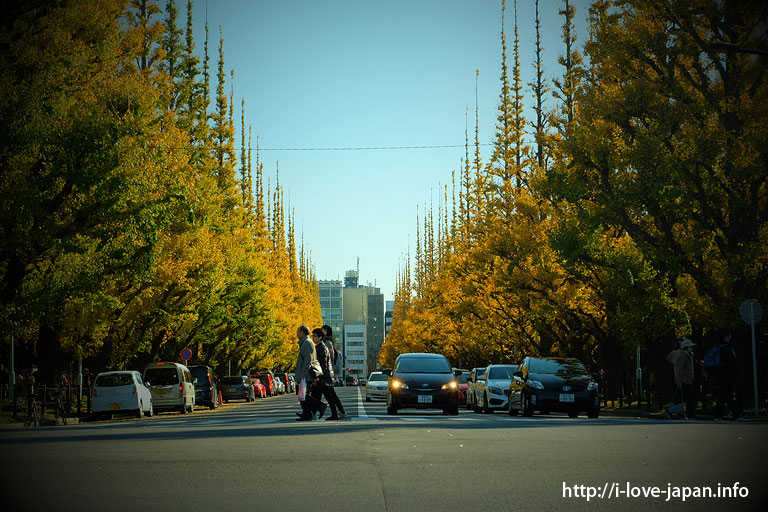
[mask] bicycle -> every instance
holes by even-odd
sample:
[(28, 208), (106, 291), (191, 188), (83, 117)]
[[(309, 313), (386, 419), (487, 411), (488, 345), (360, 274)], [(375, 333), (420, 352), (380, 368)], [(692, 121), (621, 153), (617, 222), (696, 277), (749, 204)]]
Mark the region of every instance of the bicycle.
[(36, 428), (41, 426), (41, 413), (40, 409), (39, 404), (34, 394), (31, 398), (32, 402), (31, 411), (26, 420), (24, 424), (25, 427), (35, 426)]

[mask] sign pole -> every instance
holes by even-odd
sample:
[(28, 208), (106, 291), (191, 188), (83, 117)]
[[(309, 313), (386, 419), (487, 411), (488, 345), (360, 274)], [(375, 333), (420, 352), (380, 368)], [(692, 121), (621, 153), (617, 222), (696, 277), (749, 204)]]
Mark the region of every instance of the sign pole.
[(753, 373), (754, 395), (754, 415), (757, 417), (759, 413), (758, 400), (757, 366), (756, 361), (756, 346), (755, 325), (756, 321), (755, 314), (755, 301), (750, 301), (750, 320), (752, 344)]

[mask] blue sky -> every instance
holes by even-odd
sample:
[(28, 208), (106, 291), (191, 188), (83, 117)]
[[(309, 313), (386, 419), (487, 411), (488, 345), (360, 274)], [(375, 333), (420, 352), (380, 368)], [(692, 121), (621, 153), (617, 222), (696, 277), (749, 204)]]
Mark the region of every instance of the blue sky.
[[(451, 172), (459, 169), (464, 150), (465, 115), (468, 107), (470, 136), (474, 133), (476, 68), (481, 144), (493, 142), (500, 88), (501, 56), (501, 0), (468, 0), (315, 1), (303, 0), (212, 0), (207, 3), (213, 90), (218, 56), (219, 25), (224, 39), (225, 70), (235, 69), (234, 91), (239, 147), (240, 101), (246, 99), (246, 123), (260, 139), (265, 176), (273, 182), (279, 161), (280, 182), (295, 213), (297, 237), (303, 237), (319, 279), (343, 279), (345, 270), (354, 269), (360, 257), (360, 282), (378, 285), (388, 301), (394, 297), (398, 267), (403, 265), (409, 247), (414, 256), (417, 207), (421, 213), (431, 201), (436, 213), (442, 185), (451, 183)], [(561, 32), (562, 18), (557, 13), (562, 1), (540, 0), (546, 78), (551, 79), (562, 73), (556, 57), (562, 53)], [(533, 80), (534, 32), (534, 0), (521, 0), (518, 5), (521, 60), (524, 84)], [(195, 0), (193, 15), (197, 53), (203, 54), (206, 1)], [(387, 150), (301, 151), (284, 149), (425, 146), (461, 145), (455, 148)], [(579, 46), (586, 38), (587, 1), (575, 0)], [(513, 35), (513, 2), (508, 2), (505, 21), (510, 65)], [(180, 0), (180, 25), (185, 23), (186, 2)], [(484, 160), (490, 155), (491, 146), (483, 146)]]

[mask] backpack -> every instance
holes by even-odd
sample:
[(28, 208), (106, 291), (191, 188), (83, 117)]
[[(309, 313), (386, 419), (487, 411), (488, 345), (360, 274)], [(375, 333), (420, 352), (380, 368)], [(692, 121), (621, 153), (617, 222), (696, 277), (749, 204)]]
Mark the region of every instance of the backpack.
[(705, 354), (703, 362), (703, 365), (706, 370), (709, 370), (722, 367), (723, 363), (721, 355), (721, 349), (722, 345), (715, 345), (708, 350)]

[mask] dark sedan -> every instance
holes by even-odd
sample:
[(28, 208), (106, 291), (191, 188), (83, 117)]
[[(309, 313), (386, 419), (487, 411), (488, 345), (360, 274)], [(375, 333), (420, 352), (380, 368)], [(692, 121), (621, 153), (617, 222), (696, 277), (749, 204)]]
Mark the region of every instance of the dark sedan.
[(406, 408), (429, 409), (442, 409), (444, 414), (458, 415), (458, 408), (459, 398), (457, 376), (461, 374), (460, 370), (453, 371), (449, 363), (445, 357), (438, 354), (418, 353), (400, 354), (396, 361), (394, 370), (387, 369), (382, 372), (390, 376), (387, 395), (387, 414), (397, 414), (398, 410)]
[(574, 419), (584, 410), (589, 418), (598, 418), (600, 409), (598, 385), (582, 363), (578, 359), (544, 358), (528, 357), (523, 361), (510, 385), (509, 414), (514, 415), (520, 413), (524, 416), (531, 416), (535, 410), (542, 412), (565, 412)]
[(255, 401), (255, 392), (252, 384), (248, 376), (229, 376), (222, 379), (221, 391), (223, 400), (226, 404), (230, 400), (234, 400), (243, 399), (247, 402)]

